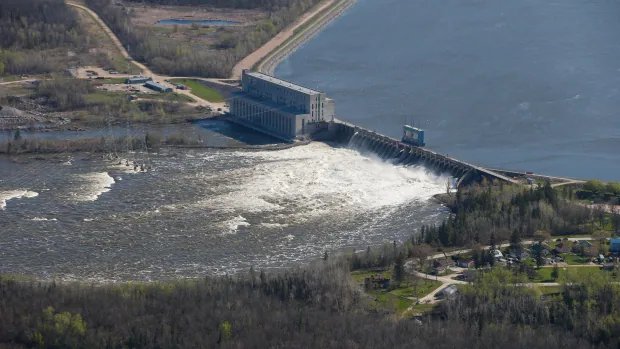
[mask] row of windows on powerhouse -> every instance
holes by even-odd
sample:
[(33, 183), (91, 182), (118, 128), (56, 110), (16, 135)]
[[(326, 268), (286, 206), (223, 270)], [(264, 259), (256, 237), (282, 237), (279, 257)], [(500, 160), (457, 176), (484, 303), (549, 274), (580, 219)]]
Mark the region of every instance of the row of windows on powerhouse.
[(292, 127), (292, 120), (277, 114), (273, 115), (262, 115), (252, 114), (248, 115), (241, 116), (241, 118), (249, 121), (255, 123), (268, 127), (277, 131), (288, 133)]
[[(273, 94), (264, 92), (260, 92), (260, 96), (263, 98), (273, 99)], [(277, 102), (280, 103), (285, 104), (286, 101), (284, 97), (278, 97)], [(314, 109), (315, 105), (316, 104), (318, 108), (318, 100), (316, 103), (312, 103), (311, 105), (311, 109)], [(302, 111), (303, 109), (304, 111), (303, 104), (300, 104), (299, 107)], [(290, 106), (293, 106), (293, 103), (291, 102), (287, 104)], [(321, 108), (324, 108), (324, 103), (321, 103)]]
[[(324, 110), (321, 110), (321, 114), (320, 116), (324, 117)], [(312, 118), (313, 116), (314, 118), (315, 114), (313, 110), (311, 113)], [(317, 116), (318, 116), (320, 115), (315, 115)]]
[[(242, 107), (252, 108), (253, 106), (249, 105), (251, 104), (246, 104), (242, 105), (240, 101), (236, 100), (233, 103), (237, 104), (235, 106), (239, 108)], [(323, 111), (322, 109), (320, 117), (324, 117), (324, 110)], [(257, 108), (257, 113), (260, 113), (260, 107), (255, 107), (253, 108)], [(313, 117), (315, 116), (314, 111), (312, 111), (311, 116)], [(317, 117), (320, 115), (316, 115)]]

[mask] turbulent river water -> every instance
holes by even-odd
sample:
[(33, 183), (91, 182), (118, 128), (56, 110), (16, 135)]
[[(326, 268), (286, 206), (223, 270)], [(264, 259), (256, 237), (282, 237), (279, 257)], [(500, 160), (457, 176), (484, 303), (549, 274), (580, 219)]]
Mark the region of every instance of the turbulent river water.
[(403, 122), (415, 123), (426, 129), (426, 146), (461, 159), (485, 166), (536, 172), (568, 177), (620, 180), (620, 42), (618, 38), (620, 2), (599, 0), (444, 0), (359, 0), (353, 7), (280, 65), (274, 73), (279, 77), (326, 92), (336, 100), (336, 115), (341, 118), (395, 137), (400, 136)]
[(0, 158), (0, 272), (36, 275), (45, 279), (53, 278), (100, 281), (165, 279), (172, 277), (230, 273), (252, 266), (259, 268), (286, 267), (320, 257), (323, 252), (354, 248), (358, 249), (409, 236), (423, 223), (434, 222), (445, 215), (445, 210), (431, 199), (431, 195), (445, 191), (447, 178), (429, 174), (422, 168), (396, 166), (352, 150), (316, 143), (279, 151), (260, 152), (223, 150), (170, 150), (150, 155), (153, 172), (137, 173), (130, 167), (84, 154), (64, 155), (62, 161), (30, 160), (25, 163), (16, 163)]

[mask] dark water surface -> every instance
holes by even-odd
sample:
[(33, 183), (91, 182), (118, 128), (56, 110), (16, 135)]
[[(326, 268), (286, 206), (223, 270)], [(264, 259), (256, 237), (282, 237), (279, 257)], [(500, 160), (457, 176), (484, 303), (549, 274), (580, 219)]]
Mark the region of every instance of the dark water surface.
[(425, 129), (428, 147), (476, 164), (556, 175), (620, 181), (620, 20), (620, 2), (603, 0), (496, 0), (492, 1), (474, 0), (360, 0), (355, 6), (280, 65), (275, 72), (278, 77), (325, 91), (336, 100), (336, 115), (341, 118), (395, 137), (400, 137), (402, 124), (413, 120)]
[(97, 156), (82, 154), (65, 154), (57, 161), (31, 159), (21, 164), (0, 157), (0, 273), (23, 273), (40, 277), (100, 281), (133, 280), (158, 280), (175, 277), (230, 273), (243, 269), (289, 267), (321, 257), (323, 252), (354, 248), (359, 249), (410, 236), (422, 224), (435, 223), (446, 215), (445, 210), (431, 199), (431, 195), (444, 192), (447, 178), (431, 175), (421, 168), (396, 166), (351, 150), (315, 143), (279, 151), (188, 150), (168, 149), (156, 154), (130, 153), (128, 161), (149, 161), (154, 169), (150, 172), (137, 172), (123, 161), (106, 161)]

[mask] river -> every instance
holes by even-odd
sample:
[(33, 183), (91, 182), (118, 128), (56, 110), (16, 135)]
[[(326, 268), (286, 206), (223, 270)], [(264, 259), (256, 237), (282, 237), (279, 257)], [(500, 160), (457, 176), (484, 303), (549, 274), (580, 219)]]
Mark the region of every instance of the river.
[[(408, 237), (422, 224), (435, 223), (446, 216), (446, 210), (432, 199), (433, 194), (444, 192), (448, 178), (427, 173), (423, 168), (397, 166), (351, 149), (332, 147), (320, 142), (278, 151), (256, 151), (212, 149), (163, 149), (158, 153), (129, 153), (129, 161), (148, 162), (153, 166), (150, 172), (135, 171), (123, 162), (103, 160), (100, 155), (62, 153), (54, 155), (55, 161), (27, 157), (16, 163), (5, 157), (0, 157), (0, 273), (20, 273), (47, 279), (75, 280), (99, 282), (135, 280), (144, 281), (233, 273), (253, 266), (258, 269), (290, 267), (321, 257), (325, 251), (357, 250)], [(228, 129), (224, 126), (207, 122), (201, 126), (209, 131)], [(206, 133), (204, 142), (212, 142)], [(229, 144), (221, 140), (217, 144)]]
[(426, 128), (426, 144), (430, 148), (482, 166), (528, 171), (568, 177), (620, 180), (620, 42), (617, 38), (619, 2), (611, 1), (557, 0), (496, 0), (492, 1), (476, 0), (360, 0), (352, 8), (277, 67), (275, 76), (326, 92), (335, 99), (337, 117), (397, 138), (405, 122)]

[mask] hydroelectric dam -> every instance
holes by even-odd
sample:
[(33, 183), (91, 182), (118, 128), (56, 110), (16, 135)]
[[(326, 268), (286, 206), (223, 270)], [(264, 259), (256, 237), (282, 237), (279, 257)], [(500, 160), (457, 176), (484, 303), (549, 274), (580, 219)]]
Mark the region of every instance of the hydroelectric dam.
[(439, 173), (448, 173), (457, 178), (456, 187), (474, 182), (491, 181), (501, 181), (514, 184), (533, 183), (538, 180), (563, 182), (555, 185), (584, 182), (579, 180), (538, 175), (528, 172), (524, 174), (512, 171), (493, 170), (474, 165), (451, 157), (447, 154), (441, 154), (423, 147), (423, 131), (405, 125), (405, 132), (420, 132), (421, 136), (420, 142), (404, 142), (346, 122), (335, 118), (335, 102), (324, 93), (261, 73), (244, 70), (242, 73), (241, 90), (232, 94), (230, 102), (230, 113), (226, 116), (226, 120), (235, 123), (289, 143), (293, 143), (302, 139), (341, 143), (360, 150), (372, 152), (382, 159), (401, 165), (418, 164)]
[(440, 173), (448, 173), (457, 179), (456, 187), (485, 180), (493, 182), (498, 180), (514, 184), (522, 184), (519, 180), (510, 177), (506, 175), (453, 158), (446, 154), (441, 154), (426, 148), (412, 145), (358, 126), (339, 120), (334, 120), (327, 122), (323, 121), (311, 124), (314, 129), (311, 135), (313, 140), (340, 144), (352, 148), (373, 153), (383, 160), (392, 162), (396, 165), (420, 165), (430, 170)]

